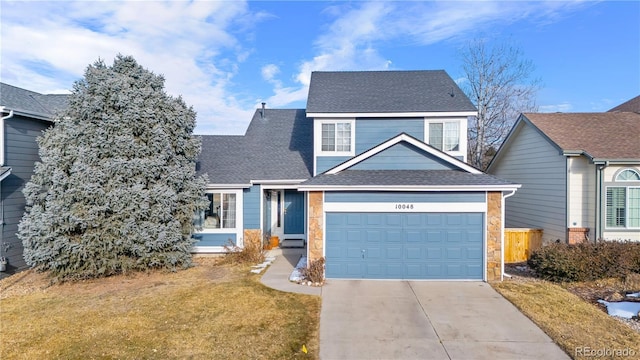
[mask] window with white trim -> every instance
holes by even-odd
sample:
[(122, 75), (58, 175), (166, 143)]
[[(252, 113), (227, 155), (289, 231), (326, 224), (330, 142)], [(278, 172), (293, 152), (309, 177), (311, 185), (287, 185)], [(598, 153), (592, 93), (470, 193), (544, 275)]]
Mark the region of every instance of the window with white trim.
[(627, 186), (608, 186), (606, 189), (606, 228), (619, 228), (623, 229), (628, 228), (640, 228), (640, 173), (633, 169), (625, 169), (616, 175), (614, 182), (628, 182), (628, 184), (619, 184)]
[(207, 209), (199, 213), (196, 220), (196, 226), (201, 227), (203, 231), (217, 229), (231, 229), (236, 228), (237, 202), (237, 198), (235, 193), (215, 192), (205, 194), (209, 202)]
[(428, 144), (442, 151), (458, 151), (460, 144), (460, 135), (459, 122), (455, 121), (456, 122), (428, 122)]
[(352, 136), (352, 126), (351, 122), (336, 122), (334, 123), (321, 123), (322, 138), (321, 149), (324, 152), (351, 152)]

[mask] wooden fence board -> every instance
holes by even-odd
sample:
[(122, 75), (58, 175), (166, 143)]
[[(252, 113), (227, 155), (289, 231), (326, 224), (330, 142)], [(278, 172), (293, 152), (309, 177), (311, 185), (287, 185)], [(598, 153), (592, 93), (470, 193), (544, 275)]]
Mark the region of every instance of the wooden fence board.
[(530, 256), (532, 252), (542, 247), (542, 229), (518, 228), (505, 228), (504, 255), (504, 263), (514, 263), (526, 261)]

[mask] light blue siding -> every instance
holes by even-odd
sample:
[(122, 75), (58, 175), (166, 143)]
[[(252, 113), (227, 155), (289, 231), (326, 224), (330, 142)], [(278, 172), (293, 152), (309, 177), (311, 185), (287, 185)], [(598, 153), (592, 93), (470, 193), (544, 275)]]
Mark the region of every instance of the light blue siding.
[(483, 239), (484, 216), (480, 213), (417, 213), (413, 214), (401, 213), (326, 213), (326, 278), (409, 279), (450, 279), (483, 280)]
[(202, 233), (200, 234), (194, 234), (193, 237), (197, 242), (193, 246), (223, 246), (230, 245), (230, 240), (233, 245), (237, 244), (236, 233), (218, 233), (214, 234), (208, 233)]
[(305, 207), (304, 193), (296, 190), (285, 190), (284, 197), (285, 202), (284, 229), (284, 234), (303, 234), (305, 226), (304, 205)]
[(254, 185), (251, 187), (243, 190), (243, 213), (244, 229), (260, 229), (260, 198), (261, 194), (259, 185)]
[(424, 118), (398, 119), (391, 118), (373, 119), (360, 119), (356, 119), (355, 146), (356, 154), (359, 154), (371, 148), (404, 132), (424, 142)]
[(325, 203), (336, 202), (370, 202), (374, 203), (393, 202), (405, 202), (426, 203), (430, 202), (447, 203), (480, 203), (485, 202), (486, 194), (483, 192), (395, 192), (325, 192)]
[(458, 168), (451, 164), (423, 151), (410, 144), (404, 143), (399, 143), (379, 153), (374, 155), (351, 167), (351, 169), (358, 170), (452, 170)]
[(320, 174), (346, 161), (352, 157), (346, 156), (322, 156), (316, 158), (316, 174)]

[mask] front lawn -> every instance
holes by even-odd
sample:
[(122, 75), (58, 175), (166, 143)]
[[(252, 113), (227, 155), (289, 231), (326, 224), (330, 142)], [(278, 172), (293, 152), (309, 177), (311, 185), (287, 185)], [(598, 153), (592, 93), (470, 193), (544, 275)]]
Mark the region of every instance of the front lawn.
[[(50, 285), (44, 275), (30, 271), (15, 275), (0, 282), (0, 359), (73, 358), (164, 359), (238, 359), (242, 358), (261, 359), (318, 358), (319, 348), (318, 334), (320, 303), (320, 297), (280, 292), (263, 286), (256, 275), (249, 275), (247, 267), (218, 264), (214, 259), (199, 259), (193, 268), (175, 273), (154, 272), (57, 285)], [(308, 353), (302, 352), (303, 344)]]
[[(492, 284), (494, 288), (517, 307), (546, 333), (568, 354), (575, 359), (593, 358), (597, 356), (585, 356), (585, 354), (604, 354), (597, 359), (640, 358), (640, 334), (618, 321), (609, 316), (599, 308), (575, 295), (560, 286), (547, 281), (515, 279)], [(624, 351), (633, 352), (634, 356), (615, 356), (615, 351)]]

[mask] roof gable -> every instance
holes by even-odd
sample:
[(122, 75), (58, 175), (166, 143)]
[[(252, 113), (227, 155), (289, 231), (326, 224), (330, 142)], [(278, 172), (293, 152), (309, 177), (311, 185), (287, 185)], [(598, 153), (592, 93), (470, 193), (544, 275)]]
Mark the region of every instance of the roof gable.
[(609, 112), (605, 113), (526, 113), (522, 115), (524, 121), (533, 126), (566, 155), (583, 154), (593, 159), (610, 160), (640, 160), (640, 114), (629, 112)]
[[(391, 165), (390, 160), (386, 159), (389, 155), (394, 156), (400, 154), (411, 154), (415, 166), (410, 169), (394, 167), (393, 170), (425, 170), (424, 166), (441, 169), (458, 170), (480, 175), (481, 171), (445, 153), (440, 151), (425, 143), (405, 133), (402, 133), (352, 158), (325, 172), (328, 174), (336, 174), (348, 169), (363, 169), (372, 170), (376, 167), (379, 168), (374, 170), (390, 170)], [(422, 160), (415, 161), (419, 156), (423, 157)], [(404, 166), (401, 161), (398, 166)], [(409, 162), (407, 167), (411, 166), (411, 162)], [(396, 147), (399, 143), (402, 146)]]
[(458, 168), (450, 163), (404, 141), (395, 144), (348, 168), (352, 170), (457, 170)]
[(476, 109), (464, 93), (444, 70), (430, 70), (426, 71), (369, 71), (347, 72), (312, 72), (307, 105), (307, 113), (391, 113), (414, 112), (429, 112), (476, 111)]

